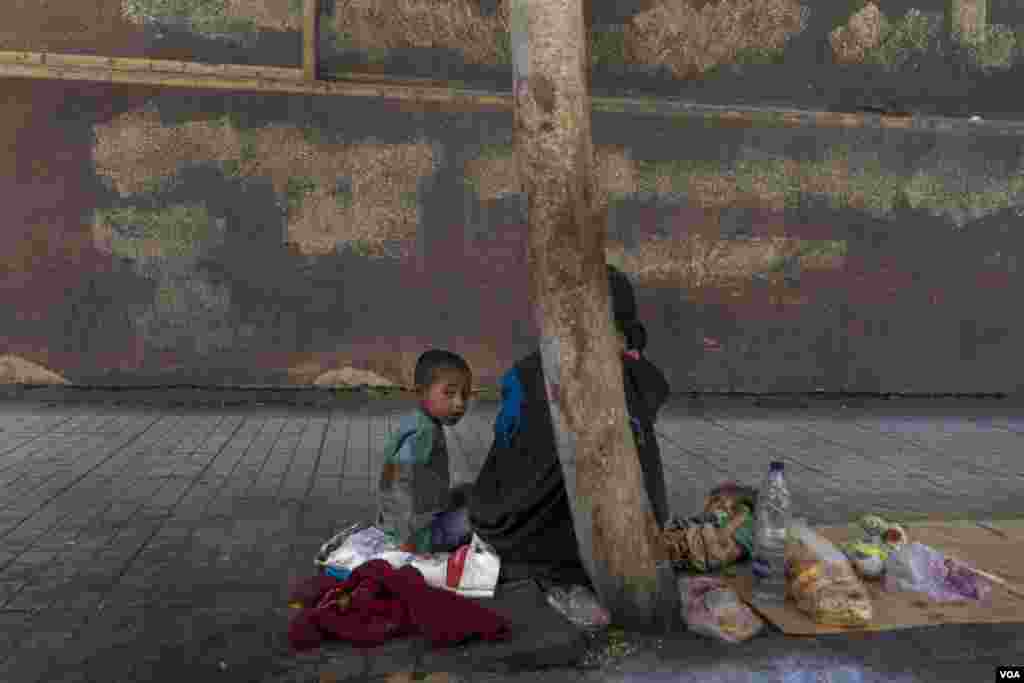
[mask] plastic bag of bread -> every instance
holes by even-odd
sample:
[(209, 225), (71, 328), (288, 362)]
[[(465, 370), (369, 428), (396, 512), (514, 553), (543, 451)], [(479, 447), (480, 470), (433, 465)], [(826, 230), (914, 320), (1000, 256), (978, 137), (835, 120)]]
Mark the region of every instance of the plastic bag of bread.
[(872, 607), (868, 593), (848, 559), (830, 542), (814, 531), (803, 520), (794, 522), (789, 528), (785, 552), (786, 566), (787, 594), (795, 601), (797, 607), (817, 623), (842, 626), (867, 626), (872, 619)]

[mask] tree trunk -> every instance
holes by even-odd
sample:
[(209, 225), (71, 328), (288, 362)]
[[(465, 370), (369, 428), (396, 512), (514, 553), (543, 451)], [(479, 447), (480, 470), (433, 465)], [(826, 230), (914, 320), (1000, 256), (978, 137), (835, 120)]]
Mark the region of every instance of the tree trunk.
[(947, 34), (956, 41), (984, 41), (987, 32), (989, 0), (946, 0), (945, 14)]
[(313, 81), (318, 78), (319, 58), (319, 27), (320, 17), (319, 0), (304, 0), (303, 9), (303, 75), (306, 80)]
[(680, 622), (675, 578), (657, 538), (659, 531), (647, 496), (625, 404), (621, 349), (613, 328), (604, 247), (606, 227), (595, 220), (595, 185), (591, 131), (589, 19), (584, 17), (584, 0), (512, 0), (511, 25), (514, 72), (514, 140), (519, 172), (528, 201), (529, 226), (528, 249), (531, 301), (540, 332), (543, 369), (556, 437), (582, 559), (600, 597), (618, 625), (645, 630), (679, 628)]

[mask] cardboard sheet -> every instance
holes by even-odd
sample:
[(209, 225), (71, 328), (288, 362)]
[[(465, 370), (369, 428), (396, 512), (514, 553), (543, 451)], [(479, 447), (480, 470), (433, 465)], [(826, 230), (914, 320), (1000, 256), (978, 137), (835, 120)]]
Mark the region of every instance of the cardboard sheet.
[[(967, 601), (956, 603), (933, 603), (925, 594), (908, 592), (892, 593), (883, 590), (880, 581), (864, 581), (872, 600), (873, 620), (867, 628), (856, 628), (819, 625), (799, 611), (790, 600), (781, 608), (754, 608), (766, 619), (772, 622), (788, 635), (813, 635), (862, 631), (881, 631), (953, 623), (983, 623), (1024, 622), (1024, 599), (1015, 596), (999, 585), (993, 583), (990, 604)], [(980, 569), (997, 575), (1024, 591), (1024, 522), (985, 522), (998, 531), (985, 529), (972, 522), (927, 522), (903, 525), (911, 542), (921, 542), (962, 560)], [(859, 530), (852, 525), (840, 527), (820, 527), (815, 530), (833, 543), (840, 543), (860, 536)], [(750, 604), (753, 579), (748, 570), (735, 577), (723, 577)]]

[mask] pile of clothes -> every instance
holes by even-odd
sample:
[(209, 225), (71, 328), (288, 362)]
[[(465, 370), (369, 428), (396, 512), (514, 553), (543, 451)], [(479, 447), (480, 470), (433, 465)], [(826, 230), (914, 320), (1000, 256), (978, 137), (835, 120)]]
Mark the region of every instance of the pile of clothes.
[(301, 651), (318, 647), (325, 638), (347, 641), (361, 647), (374, 647), (390, 639), (413, 635), (426, 635), (435, 646), (453, 645), (475, 636), (492, 640), (508, 635), (509, 623), (504, 617), (473, 602), (470, 598), (493, 598), (500, 571), (500, 559), (489, 546), (474, 534), (471, 542), (450, 553), (418, 554), (402, 550), (394, 537), (371, 524), (357, 522), (343, 529), (320, 548), (315, 563), (322, 573), (293, 586), (290, 605), (297, 610), (289, 625), (289, 640), (294, 650)]
[(299, 611), (291, 619), (288, 634), (290, 643), (295, 652), (318, 648), (326, 638), (347, 641), (359, 647), (375, 647), (391, 639), (414, 635), (425, 635), (434, 647), (454, 646), (476, 636), (489, 641), (508, 636), (510, 625), (506, 618), (456, 593), (428, 585), (421, 572), (409, 564), (396, 569), (384, 559), (375, 559), (358, 566), (344, 581), (325, 575), (311, 577), (293, 588), (290, 601)]

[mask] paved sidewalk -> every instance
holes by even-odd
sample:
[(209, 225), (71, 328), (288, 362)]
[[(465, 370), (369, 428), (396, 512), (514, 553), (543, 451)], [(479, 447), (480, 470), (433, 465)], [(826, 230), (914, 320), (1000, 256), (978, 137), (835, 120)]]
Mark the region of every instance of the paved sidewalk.
[[(411, 669), (458, 672), (467, 680), (491, 680), (531, 661), (563, 664), (580, 654), (580, 636), (557, 620), (497, 649), (484, 644), (446, 653), (424, 652), (417, 642), (396, 643), (366, 656), (340, 644), (299, 658), (288, 656), (285, 644), (287, 582), (311, 573), (314, 551), (343, 521), (371, 514), (380, 446), (397, 416), (412, 404), (406, 399), (317, 398), (306, 406), (268, 404), (278, 396), (294, 402), (300, 394), (236, 392), (236, 399), (200, 391), (215, 404), (188, 407), (189, 395), (166, 392), (92, 392), (84, 404), (27, 392), (21, 400), (0, 400), (0, 680), (21, 683), (41, 681), (179, 681), (198, 675), (224, 681), (314, 681), (323, 670), (338, 674), (337, 679)], [(841, 523), (861, 513), (984, 518), (1020, 516), (1024, 510), (1023, 411), (993, 401), (935, 402), (869, 401), (853, 408), (816, 400), (804, 409), (793, 404), (679, 397), (670, 404), (659, 425), (672, 508), (683, 515), (696, 511), (709, 487), (729, 478), (758, 484), (769, 459), (783, 458), (799, 511), (817, 524)], [(862, 663), (894, 675), (856, 680), (991, 680), (994, 663), (1024, 662), (1024, 625), (935, 628), (860, 638), (785, 639), (776, 634), (731, 649), (681, 633), (657, 644), (644, 640), (637, 655), (597, 670), (524, 674), (523, 680), (681, 681), (686, 680), (779, 680), (780, 671), (836, 669)], [(471, 480), (489, 448), (496, 403), (480, 403), (450, 435), (454, 478)], [(521, 611), (540, 595), (522, 586), (506, 604)], [(880, 654), (906, 651), (909, 643), (917, 664)], [(736, 678), (728, 673), (760, 670), (766, 678)], [(952, 652), (965, 663), (942, 659)], [(934, 678), (914, 677), (919, 669)]]

